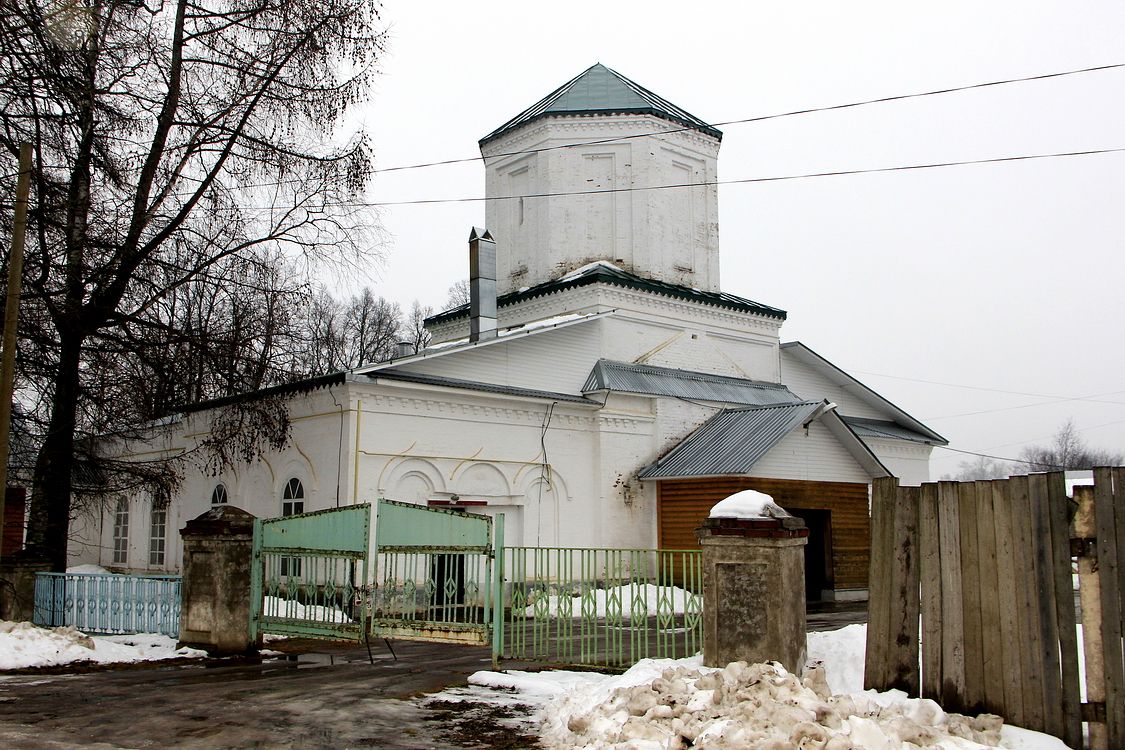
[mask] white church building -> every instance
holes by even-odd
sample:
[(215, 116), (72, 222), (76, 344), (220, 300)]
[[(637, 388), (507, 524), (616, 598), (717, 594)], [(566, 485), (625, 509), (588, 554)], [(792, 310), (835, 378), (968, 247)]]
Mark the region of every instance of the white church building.
[[(716, 501), (741, 488), (761, 489), (808, 523), (812, 532), (807, 555), (810, 596), (855, 597), (865, 594), (868, 570), (868, 488), (873, 477), (895, 475), (906, 485), (927, 481), (930, 451), (945, 439), (799, 342), (781, 343), (785, 311), (721, 291), (716, 178), (720, 131), (603, 65), (594, 65), (479, 141), (486, 169), (486, 229), (473, 229), (469, 243), (472, 302), (427, 320), (434, 342), (421, 352), (257, 394), (287, 397), (293, 432), (286, 448), (216, 476), (189, 470), (171, 504), (160, 510), (145, 495), (123, 497), (98, 518), (84, 519), (83, 540), (71, 544), (72, 559), (123, 571), (179, 571), (182, 553), (178, 530), (213, 504), (230, 503), (264, 518), (387, 498), (505, 517), (509, 545), (585, 547), (694, 548), (693, 530)], [(204, 437), (214, 405), (203, 404), (181, 416), (161, 440), (129, 447), (130, 456), (173, 456), (189, 451)]]

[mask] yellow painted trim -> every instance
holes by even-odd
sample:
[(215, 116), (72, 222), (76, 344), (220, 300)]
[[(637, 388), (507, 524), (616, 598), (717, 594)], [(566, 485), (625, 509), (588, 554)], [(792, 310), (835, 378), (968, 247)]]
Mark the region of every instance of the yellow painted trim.
[(647, 362), (652, 357), (675, 342), (684, 337), (688, 333), (685, 331), (680, 331), (642, 355), (634, 359), (634, 363), (643, 364)]

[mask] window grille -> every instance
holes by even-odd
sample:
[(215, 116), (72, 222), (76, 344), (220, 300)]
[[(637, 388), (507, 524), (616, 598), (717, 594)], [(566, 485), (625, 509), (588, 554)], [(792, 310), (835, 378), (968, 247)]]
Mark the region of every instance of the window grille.
[(228, 504), (228, 495), (227, 490), (224, 484), (220, 483), (214, 487), (211, 497), (211, 505), (224, 504)]

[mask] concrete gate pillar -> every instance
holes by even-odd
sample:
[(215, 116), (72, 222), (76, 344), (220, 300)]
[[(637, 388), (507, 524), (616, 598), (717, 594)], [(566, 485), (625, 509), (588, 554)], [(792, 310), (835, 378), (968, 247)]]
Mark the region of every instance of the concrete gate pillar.
[(722, 667), (733, 661), (759, 662), (777, 661), (792, 673), (800, 675), (806, 662), (806, 634), (804, 550), (809, 532), (802, 520), (787, 515), (780, 518), (708, 518), (696, 532), (702, 547), (703, 583), (703, 648), (705, 666)]
[(250, 636), (251, 578), (253, 559), (253, 515), (241, 509), (227, 505), (219, 505), (190, 521), (180, 530), (184, 546), (184, 564), (182, 586), (182, 602), (179, 645), (203, 649), (216, 654), (244, 653), (257, 651), (261, 645), (260, 636), (253, 641)]
[(51, 571), (51, 565), (49, 561), (26, 559), (18, 555), (0, 558), (0, 620), (29, 622), (33, 620), (36, 579), (37, 573)]

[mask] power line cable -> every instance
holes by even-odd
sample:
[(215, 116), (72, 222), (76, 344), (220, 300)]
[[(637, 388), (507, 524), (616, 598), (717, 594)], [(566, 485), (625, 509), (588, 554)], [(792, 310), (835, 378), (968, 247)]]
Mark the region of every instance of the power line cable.
[[(877, 104), (913, 99), (1019, 83), (1051, 79), (1094, 72), (1125, 68), (1125, 63), (1117, 63), (1056, 72), (1004, 79), (906, 94), (881, 97), (840, 104), (794, 110), (779, 113), (708, 123), (713, 127), (754, 123), (795, 116), (848, 109)], [(621, 142), (641, 138), (677, 133), (697, 129), (688, 125), (649, 133), (634, 134), (609, 138), (494, 154), (486, 158), (494, 159), (534, 154), (564, 149)], [(372, 174), (404, 171), (482, 161), (487, 157), (482, 156), (473, 156), (372, 169)], [(299, 182), (303, 180), (295, 179), (240, 186), (246, 188), (272, 187)], [(57, 166), (47, 168), (62, 169), (66, 167)]]
[[(888, 96), (840, 104), (794, 110), (773, 114), (708, 123), (712, 127), (753, 123), (788, 117), (853, 108), (870, 105), (953, 93), (1017, 83), (1043, 80), (1120, 68), (1125, 68), (1125, 63), (1117, 63), (1058, 72), (1005, 79), (907, 94)], [(650, 133), (636, 134), (572, 144), (563, 144), (533, 149), (494, 154), (486, 158), (493, 159), (546, 152), (561, 149), (620, 142), (632, 139), (695, 130), (695, 127), (686, 126)], [(484, 155), (389, 167), (373, 170), (377, 173), (409, 170), (485, 160)]]
[[(486, 197), (474, 197), (422, 199), (395, 201), (346, 201), (334, 205), (357, 207), (381, 207), (503, 201), (532, 198), (554, 198), (587, 195), (597, 195), (742, 184), (755, 184), (831, 177), (927, 170), (960, 166), (978, 165), (1097, 155), (1125, 152), (1125, 147), (1108, 148), (1040, 154), (1020, 155), (873, 168), (828, 171), (765, 177), (706, 181), (649, 186), (630, 187)], [(240, 206), (249, 210), (290, 210), (283, 206)]]
[(1100, 394), (1093, 394), (1089, 397), (1077, 397), (1069, 398), (1061, 397), (1053, 400), (1000, 408), (981, 410), (950, 415), (926, 417), (924, 421), (932, 421), (942, 419), (947, 419), (1016, 410), (1076, 401), (1091, 401), (1095, 403), (1107, 403), (1118, 404), (1122, 402), (1107, 402), (1094, 400), (1099, 396), (1116, 394), (1122, 391), (1114, 391)]
[[(1061, 400), (1076, 400), (1119, 405), (1125, 405), (1125, 402), (1117, 401), (1096, 401), (1090, 397), (1078, 397), (1060, 396), (1056, 394), (1047, 394), (1017, 391), (955, 383), (892, 375), (848, 368), (844, 368), (847, 372), (904, 381), (995, 393)], [(1099, 395), (1114, 395), (1125, 391), (1115, 391)]]

